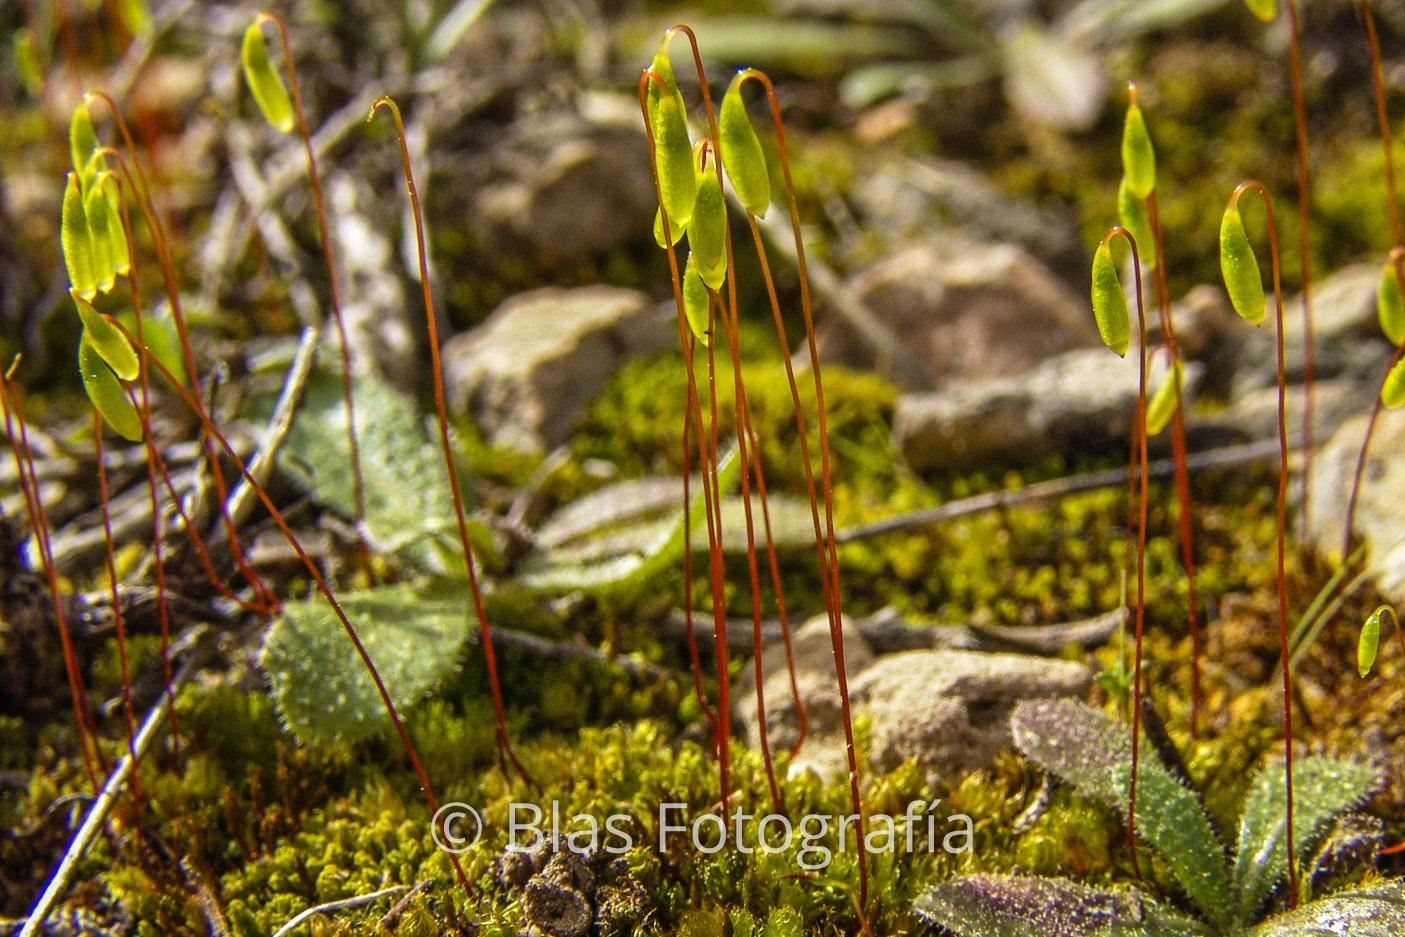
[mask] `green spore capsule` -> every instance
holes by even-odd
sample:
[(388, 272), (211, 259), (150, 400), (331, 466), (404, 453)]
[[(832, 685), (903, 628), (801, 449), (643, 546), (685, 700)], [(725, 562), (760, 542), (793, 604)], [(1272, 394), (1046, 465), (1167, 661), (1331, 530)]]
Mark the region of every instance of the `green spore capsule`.
[(1385, 618), (1389, 617), (1394, 627), (1399, 628), (1399, 622), (1393, 608), (1388, 605), (1381, 605), (1368, 617), (1363, 626), (1359, 637), (1357, 654), (1359, 675), (1364, 679), (1368, 676), (1377, 658)]
[(73, 168), (79, 175), (80, 185), (85, 193), (96, 172), (96, 161), (101, 145), (98, 139), (86, 104), (80, 104), (74, 111), (71, 119), (69, 131), (70, 154)]
[(1098, 246), (1093, 259), (1091, 296), (1094, 315), (1101, 338), (1108, 347), (1120, 356), (1126, 356), (1130, 342), (1130, 318), (1125, 294), (1119, 281), (1108, 242), (1104, 241)]
[(670, 238), (666, 243), (663, 232), (662, 209), (656, 209), (653, 227), (654, 238), (659, 247), (665, 249), (673, 244), (677, 244), (685, 232), (685, 228), (674, 223), (671, 216), (669, 220)]
[(245, 31), (241, 49), (241, 59), (246, 81), (259, 107), (269, 124), (280, 132), (289, 133), (294, 129), (294, 113), (287, 90), (279, 74), (271, 62), (261, 28), (262, 20), (257, 18)]
[(1156, 173), (1155, 154), (1144, 117), (1139, 106), (1133, 103), (1128, 106), (1125, 118), (1121, 150), (1125, 180), (1129, 189), (1139, 198), (1145, 199), (1154, 191)]
[(748, 212), (763, 218), (773, 197), (764, 153), (758, 136), (750, 120), (741, 92), (744, 76), (740, 73), (732, 81), (723, 98), (719, 114), (719, 143), (726, 172), (735, 193)]
[(685, 317), (694, 336), (706, 347), (710, 344), (709, 320), (710, 292), (698, 271), (693, 257), (690, 253), (685, 269), (682, 286)]
[(129, 341), (121, 330), (104, 318), (98, 310), (84, 299), (74, 296), (74, 302), (82, 322), (85, 339), (113, 372), (123, 381), (135, 380), (139, 375), (139, 360)]
[(84, 200), (78, 175), (74, 172), (69, 172), (62, 201), (60, 240), (72, 291), (86, 299), (92, 299), (98, 291), (98, 280), (95, 270), (94, 247), (84, 207)]
[(1155, 240), (1150, 222), (1145, 200), (1135, 195), (1124, 178), (1119, 186), (1118, 197), (1118, 215), (1120, 224), (1131, 233), (1139, 248), (1139, 257), (1145, 268), (1150, 269), (1156, 266), (1159, 259), (1156, 252)]
[(129, 244), (123, 224), (121, 210), (121, 190), (116, 177), (111, 173), (105, 173), (98, 186), (104, 196), (105, 206), (105, 221), (109, 237), (113, 245), (115, 270), (118, 275), (124, 276), (130, 274), (131, 262)]
[(94, 179), (90, 184), (84, 197), (84, 213), (89, 230), (90, 242), (92, 246), (93, 270), (98, 292), (105, 293), (113, 288), (117, 276), (116, 263), (116, 246), (113, 242), (108, 217), (108, 203), (100, 187), (100, 179)]
[(1388, 260), (1382, 268), (1377, 291), (1377, 305), (1378, 317), (1383, 331), (1392, 344), (1399, 346), (1405, 339), (1405, 306), (1403, 302), (1395, 264)]
[(654, 140), (654, 155), (663, 209), (667, 213), (671, 226), (686, 227), (691, 220), (697, 195), (696, 173), (686, 119), (686, 107), (677, 86), (666, 48), (660, 48), (649, 70), (665, 85), (666, 93), (661, 93), (658, 83), (651, 79), (648, 84), (647, 108)]
[(95, 348), (85, 330), (79, 344), (78, 364), (83, 385), (92, 404), (104, 421), (123, 438), (133, 442), (142, 440), (142, 425), (139, 417), (120, 382)]
[(1405, 404), (1405, 360), (1401, 360), (1391, 369), (1382, 385), (1381, 396), (1382, 404), (1388, 409), (1397, 409)]
[(720, 184), (715, 169), (699, 169), (697, 195), (693, 216), (687, 230), (690, 253), (690, 263), (695, 263), (698, 273), (709, 289), (716, 290), (721, 288), (726, 279), (726, 208)]
[(1220, 258), (1222, 274), (1231, 303), (1237, 314), (1255, 326), (1261, 324), (1266, 314), (1266, 297), (1258, 262), (1247, 235), (1240, 212), (1231, 205), (1223, 215), (1220, 233)]
[(1167, 373), (1148, 403), (1145, 418), (1146, 434), (1151, 438), (1162, 432), (1169, 423), (1176, 409), (1179, 397), (1178, 390), (1183, 381), (1183, 366), (1178, 358), (1173, 361)]
[(1245, 0), (1245, 5), (1253, 15), (1264, 22), (1272, 22), (1277, 16), (1277, 0)]

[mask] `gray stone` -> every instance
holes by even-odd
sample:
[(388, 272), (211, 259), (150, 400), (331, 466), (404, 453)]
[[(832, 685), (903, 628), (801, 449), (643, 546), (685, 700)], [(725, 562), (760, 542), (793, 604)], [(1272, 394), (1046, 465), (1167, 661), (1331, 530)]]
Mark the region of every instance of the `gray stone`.
[[(1370, 561), (1382, 590), (1393, 602), (1405, 602), (1405, 410), (1382, 411), (1374, 433), (1353, 523), (1356, 534), (1370, 543)], [(1345, 423), (1330, 440), (1315, 460), (1309, 508), (1309, 530), (1320, 552), (1330, 556), (1341, 556), (1347, 505), (1368, 417), (1364, 414)]]
[(509, 298), (479, 326), (448, 341), (443, 350), (446, 391), (451, 411), (470, 414), (479, 422), (491, 442), (528, 450), (541, 450), (561, 443), (586, 404), (599, 392), (627, 356), (659, 352), (677, 343), (673, 320), (638, 291), (602, 286), (573, 289), (544, 288)]
[(925, 770), (931, 783), (950, 781), (963, 772), (988, 767), (995, 755), (1010, 746), (1009, 714), (1016, 701), (1085, 695), (1091, 687), (1092, 673), (1086, 666), (1074, 662), (1029, 656), (958, 651), (919, 650), (881, 657), (852, 683), (851, 689), (860, 709), (870, 720), (873, 764), (880, 770), (890, 770), (911, 757)]
[(901, 340), (903, 354), (882, 359), (840, 326), (824, 337), (827, 360), (886, 373), (902, 388), (913, 392), (946, 388), (962, 380), (1023, 373), (1055, 354), (1100, 344), (1087, 299), (1077, 295), (1041, 262), (1018, 246), (935, 239), (902, 250), (852, 277), (846, 288)]
[[(913, 468), (920, 470), (960, 469), (990, 463), (1029, 464), (1054, 453), (1083, 450), (1106, 451), (1129, 440), (1137, 393), (1138, 373), (1135, 352), (1122, 359), (1103, 348), (1066, 352), (1020, 376), (974, 381), (946, 391), (902, 396), (897, 407), (894, 432), (898, 445)], [(1203, 368), (1195, 362), (1187, 362), (1184, 390), (1192, 398)], [(1154, 355), (1148, 381), (1148, 395), (1154, 392), (1164, 372), (1164, 356)]]

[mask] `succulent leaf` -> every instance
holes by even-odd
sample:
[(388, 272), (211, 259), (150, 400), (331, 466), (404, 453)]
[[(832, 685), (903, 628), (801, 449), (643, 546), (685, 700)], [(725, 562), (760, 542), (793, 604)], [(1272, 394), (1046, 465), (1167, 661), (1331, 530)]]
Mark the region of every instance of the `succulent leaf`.
[(241, 61), (246, 81), (255, 100), (268, 123), (281, 133), (291, 132), (294, 127), (294, 113), (287, 89), (280, 75), (271, 62), (262, 30), (262, 19), (257, 19), (245, 30), (241, 48)]
[(1222, 274), (1232, 306), (1241, 317), (1257, 326), (1262, 322), (1266, 314), (1266, 298), (1259, 265), (1249, 240), (1238, 207), (1230, 206), (1225, 210), (1220, 231), (1220, 257)]

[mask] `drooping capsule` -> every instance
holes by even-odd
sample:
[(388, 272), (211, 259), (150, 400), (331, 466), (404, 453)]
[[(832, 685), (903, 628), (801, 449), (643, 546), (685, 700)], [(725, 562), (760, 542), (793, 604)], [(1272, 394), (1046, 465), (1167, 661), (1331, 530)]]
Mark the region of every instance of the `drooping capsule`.
[(104, 421), (121, 436), (133, 442), (141, 441), (142, 435), (141, 420), (121, 384), (95, 348), (85, 333), (79, 344), (78, 363), (81, 379), (89, 399)]
[(701, 167), (698, 172), (697, 194), (693, 215), (687, 229), (690, 257), (704, 283), (712, 290), (721, 289), (726, 277), (726, 206), (715, 167)]
[(1177, 407), (1179, 396), (1178, 391), (1183, 383), (1183, 367), (1178, 357), (1172, 363), (1161, 383), (1151, 397), (1147, 405), (1145, 420), (1147, 437), (1153, 437), (1162, 432), (1169, 423)]
[(1133, 194), (1125, 178), (1119, 184), (1118, 199), (1118, 215), (1120, 224), (1132, 235), (1138, 246), (1140, 262), (1147, 269), (1154, 268), (1158, 260), (1154, 235), (1150, 222), (1145, 201)]
[(113, 288), (117, 276), (116, 261), (117, 245), (113, 242), (108, 217), (108, 202), (101, 188), (100, 178), (96, 178), (90, 182), (83, 200), (84, 214), (87, 222), (92, 250), (93, 272), (98, 292), (105, 293)]
[(98, 286), (94, 260), (94, 247), (85, 212), (83, 195), (77, 173), (69, 172), (62, 201), (60, 240), (71, 288), (76, 294), (86, 299), (91, 299), (96, 295)]
[(1377, 291), (1377, 305), (1378, 317), (1383, 331), (1391, 343), (1398, 346), (1405, 341), (1405, 306), (1403, 302), (1395, 264), (1388, 260), (1382, 268)]
[(1271, 22), (1276, 18), (1277, 10), (1277, 0), (1245, 0), (1246, 7), (1258, 18), (1264, 22)]
[(246, 81), (265, 119), (277, 130), (286, 134), (294, 129), (294, 113), (289, 95), (281, 77), (271, 62), (262, 30), (262, 19), (256, 19), (245, 31), (241, 48), (241, 60)]
[(1357, 654), (1359, 675), (1364, 679), (1368, 677), (1377, 658), (1382, 628), (1382, 615), (1390, 609), (1386, 606), (1380, 606), (1366, 619), (1359, 636)]
[(105, 319), (97, 309), (81, 297), (73, 296), (74, 302), (83, 325), (83, 333), (86, 340), (118, 378), (125, 381), (135, 380), (139, 375), (139, 360), (130, 343), (122, 331)]
[(118, 275), (124, 276), (130, 274), (130, 248), (123, 223), (121, 209), (121, 190), (116, 175), (106, 172), (98, 183), (105, 199), (105, 223), (113, 246), (115, 270)]
[(770, 204), (772, 195), (765, 155), (758, 136), (750, 120), (741, 91), (745, 74), (738, 74), (732, 81), (724, 95), (719, 114), (719, 142), (725, 171), (738, 198), (749, 213), (763, 218)]
[(78, 173), (80, 186), (85, 193), (97, 169), (96, 158), (101, 146), (96, 134), (89, 110), (85, 103), (80, 103), (75, 109), (71, 118), (69, 132), (70, 153), (73, 170)]
[(669, 220), (670, 238), (666, 243), (663, 232), (663, 214), (661, 209), (656, 209), (653, 227), (653, 233), (655, 241), (660, 248), (666, 248), (672, 244), (677, 244), (685, 232), (685, 228), (674, 223), (671, 216)]
[(709, 314), (711, 294), (698, 271), (694, 258), (690, 254), (685, 269), (682, 286), (685, 316), (693, 335), (705, 346), (710, 345)]
[(1397, 409), (1405, 404), (1405, 359), (1403, 359), (1392, 368), (1383, 384), (1381, 392), (1381, 399), (1384, 406), (1388, 409)]
[(688, 133), (685, 104), (676, 83), (666, 46), (662, 46), (655, 56), (649, 70), (655, 78), (648, 81), (646, 104), (653, 136), (655, 165), (658, 177), (662, 206), (670, 221), (670, 226), (686, 227), (692, 216), (697, 193), (696, 171), (694, 167), (693, 150)]
[(1092, 268), (1092, 284), (1091, 295), (1093, 312), (1101, 338), (1108, 347), (1120, 356), (1126, 356), (1130, 343), (1130, 318), (1125, 294), (1118, 278), (1108, 242), (1102, 241), (1095, 252)]
[(1124, 177), (1130, 190), (1139, 198), (1146, 199), (1154, 191), (1156, 171), (1154, 151), (1145, 120), (1139, 105), (1130, 103), (1126, 112), (1121, 149)]
[(1222, 274), (1232, 306), (1241, 317), (1257, 326), (1262, 322), (1266, 314), (1266, 298), (1259, 265), (1247, 235), (1240, 212), (1236, 206), (1232, 205), (1224, 212), (1220, 233), (1220, 260)]

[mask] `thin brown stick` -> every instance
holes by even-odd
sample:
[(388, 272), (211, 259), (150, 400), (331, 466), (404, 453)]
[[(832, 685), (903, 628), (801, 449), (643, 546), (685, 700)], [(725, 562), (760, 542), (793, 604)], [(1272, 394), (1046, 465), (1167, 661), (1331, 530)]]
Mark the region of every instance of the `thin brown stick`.
[(303, 108), (296, 68), (286, 24), (283, 18), (275, 12), (260, 12), (258, 21), (271, 21), (277, 26), (288, 72), (290, 94), (306, 158), (311, 193), (318, 225), (320, 246), (327, 269), (329, 300), (339, 343), (343, 400), (347, 423), (347, 439), (351, 466), (356, 519), (359, 529), (365, 523), (365, 500), (361, 461), (357, 434), (350, 359), (350, 345), (341, 306), (337, 269), (331, 244), (328, 220), (317, 162)]
[(1291, 670), (1288, 643), (1288, 611), (1286, 577), (1286, 508), (1289, 449), (1286, 420), (1286, 399), (1284, 319), (1279, 248), (1271, 197), (1263, 185), (1253, 180), (1239, 184), (1231, 196), (1230, 205), (1236, 207), (1243, 192), (1252, 191), (1260, 196), (1266, 211), (1276, 315), (1277, 335), (1278, 431), (1280, 447), (1280, 460), (1276, 510), (1277, 542), (1276, 578), (1283, 694), (1285, 751), (1286, 844), (1290, 907), (1297, 907), (1298, 888), (1294, 857), (1293, 735)]
[(1304, 408), (1302, 444), (1302, 509), (1303, 525), (1300, 533), (1304, 540), (1308, 535), (1309, 504), (1313, 445), (1314, 373), (1314, 338), (1312, 308), (1312, 279), (1310, 241), (1311, 197), (1309, 154), (1302, 71), (1299, 19), (1296, 0), (1287, 0), (1286, 5), (1289, 23), (1289, 54), (1296, 146), (1300, 260), (1302, 275), (1302, 300), (1304, 331)]
[(1134, 875), (1140, 876), (1135, 833), (1136, 806), (1140, 753), (1140, 741), (1143, 693), (1143, 638), (1145, 618), (1145, 560), (1149, 481), (1147, 447), (1146, 418), (1147, 349), (1145, 305), (1143, 295), (1141, 262), (1135, 238), (1124, 228), (1118, 225), (1111, 228), (1103, 237), (1104, 244), (1119, 236), (1126, 240), (1132, 253), (1136, 301), (1139, 327), (1138, 362), (1138, 391), (1135, 412), (1134, 433), (1139, 474), (1136, 533), (1136, 604), (1134, 622), (1134, 672), (1132, 714), (1132, 745), (1126, 835)]
[(495, 728), (499, 750), (529, 785), (536, 787), (535, 782), (515, 752), (507, 730), (505, 709), (490, 629), (473, 558), (459, 478), (449, 431), (435, 309), (430, 284), (427, 246), (422, 213), (398, 106), (389, 97), (382, 97), (373, 104), (368, 120), (372, 120), (383, 106), (392, 116), (399, 146), (405, 184), (414, 221), (421, 283), (430, 351), (438, 428), (470, 593), (479, 628), (495, 716)]

